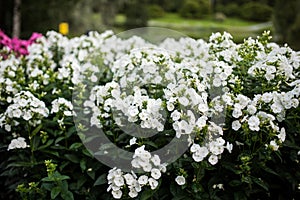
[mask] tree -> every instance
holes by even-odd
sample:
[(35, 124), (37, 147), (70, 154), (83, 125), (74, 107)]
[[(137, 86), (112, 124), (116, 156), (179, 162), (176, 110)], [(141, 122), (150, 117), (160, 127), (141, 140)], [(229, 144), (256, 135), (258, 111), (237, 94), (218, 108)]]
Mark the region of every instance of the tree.
[(125, 13), (126, 19), (125, 26), (128, 28), (134, 28), (143, 27), (147, 26), (148, 19), (147, 6), (147, 0), (128, 0), (125, 5)]
[(277, 42), (283, 43), (287, 43), (293, 48), (299, 50), (300, 48), (299, 40), (300, 24), (300, 17), (298, 12), (300, 8), (300, 2), (297, 0), (288, 0), (290, 1), (282, 0), (276, 0), (273, 13), (273, 21), (275, 29)]
[(18, 38), (20, 37), (21, 25), (21, 0), (14, 0), (13, 15), (13, 29), (12, 33), (13, 37), (17, 37)]

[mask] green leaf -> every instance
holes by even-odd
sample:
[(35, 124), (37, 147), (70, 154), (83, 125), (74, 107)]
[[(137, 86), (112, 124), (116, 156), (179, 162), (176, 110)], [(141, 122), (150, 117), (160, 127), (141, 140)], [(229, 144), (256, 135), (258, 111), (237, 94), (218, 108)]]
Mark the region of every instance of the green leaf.
[(82, 159), (84, 160), (80, 160), (80, 167), (82, 171), (85, 171), (86, 169), (86, 160)]
[(82, 146), (82, 143), (74, 143), (68, 148), (71, 150), (76, 150)]
[(72, 154), (65, 154), (64, 156), (69, 160), (74, 163), (79, 163), (80, 162), (78, 157), (76, 155)]
[(256, 184), (260, 186), (267, 191), (269, 190), (268, 185), (267, 183), (266, 183), (262, 180), (258, 178), (254, 177), (252, 177), (252, 179)]
[(242, 184), (241, 181), (237, 180), (233, 180), (229, 182), (229, 185), (234, 187), (238, 186)]
[(72, 192), (68, 191), (67, 192), (61, 193), (61, 197), (65, 200), (74, 200), (74, 197)]
[(32, 131), (31, 136), (32, 137), (36, 135), (40, 130), (43, 126), (43, 124), (41, 124), (38, 126)]
[(146, 200), (152, 197), (154, 191), (149, 189), (144, 191), (143, 191), (141, 195), (140, 200)]
[(54, 155), (57, 157), (59, 157), (59, 153), (56, 151), (54, 151), (42, 149), (41, 152), (49, 154)]
[(107, 178), (106, 174), (103, 174), (99, 176), (95, 182), (94, 185), (95, 186), (99, 185), (103, 185), (103, 184), (107, 183), (107, 181), (106, 176)]
[(63, 140), (64, 139), (66, 138), (62, 136), (60, 137), (59, 137), (55, 140), (55, 144), (56, 144)]
[(154, 142), (150, 141), (145, 141), (144, 143), (155, 148), (159, 148), (158, 147)]
[(41, 179), (41, 181), (50, 182), (54, 181), (54, 178), (52, 177), (45, 177)]
[(41, 146), (37, 148), (37, 150), (41, 150), (46, 148), (52, 144), (54, 140), (52, 139), (49, 140), (49, 142), (48, 140), (46, 144)]
[(40, 142), (40, 136), (34, 136), (32, 139), (32, 149), (33, 151), (37, 150)]
[(55, 199), (61, 191), (61, 188), (57, 186), (58, 187), (53, 187), (51, 190), (51, 199)]

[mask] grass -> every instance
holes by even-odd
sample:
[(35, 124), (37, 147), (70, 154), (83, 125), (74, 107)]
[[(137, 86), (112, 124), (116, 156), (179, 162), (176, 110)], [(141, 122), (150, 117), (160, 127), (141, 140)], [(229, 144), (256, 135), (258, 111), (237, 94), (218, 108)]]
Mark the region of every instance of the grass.
[(253, 25), (256, 23), (254, 22), (250, 22), (235, 18), (228, 18), (225, 20), (221, 22), (222, 21), (217, 21), (213, 19), (210, 17), (208, 17), (204, 19), (189, 19), (183, 18), (177, 14), (175, 13), (166, 13), (164, 17), (160, 18), (153, 19), (149, 21), (149, 24), (154, 23), (173, 23), (179, 25), (197, 26), (206, 27), (218, 27), (237, 26), (246, 26)]
[[(181, 32), (186, 35), (195, 38), (199, 38), (208, 39), (212, 32), (221, 32), (226, 31), (232, 34), (234, 38), (235, 42), (241, 42), (244, 38), (251, 37), (255, 37), (260, 34), (265, 30), (272, 29), (272, 24), (269, 22), (263, 23), (259, 23), (250, 21), (246, 21), (238, 18), (227, 18), (223, 21), (215, 21), (212, 17), (208, 17), (204, 19), (187, 19), (182, 17), (176, 13), (166, 13), (163, 17), (149, 20), (148, 25), (155, 27), (160, 27), (169, 28)], [(117, 15), (116, 20), (116, 25), (123, 25), (126, 19), (124, 15)]]

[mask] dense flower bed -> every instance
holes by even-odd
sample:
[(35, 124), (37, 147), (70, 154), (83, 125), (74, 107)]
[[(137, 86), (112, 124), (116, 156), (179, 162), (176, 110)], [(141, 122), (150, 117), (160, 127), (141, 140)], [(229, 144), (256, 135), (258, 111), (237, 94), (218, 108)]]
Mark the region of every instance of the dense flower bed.
[(300, 180), (299, 154), (300, 150), (299, 139), (299, 106), (300, 84), (299, 75), (300, 53), (294, 51), (287, 46), (282, 47), (271, 42), (268, 31), (256, 39), (248, 38), (241, 44), (234, 43), (230, 34), (213, 33), (208, 42), (189, 38), (167, 39), (156, 46), (138, 37), (123, 39), (108, 31), (101, 34), (94, 32), (70, 39), (52, 31), (27, 47), (28, 55), (21, 56), (4, 48), (0, 52), (0, 96), (1, 168), (2, 186), (1, 197), (16, 199), (18, 194), (24, 199), (112, 199), (132, 199), (227, 199), (288, 198), (297, 197)]

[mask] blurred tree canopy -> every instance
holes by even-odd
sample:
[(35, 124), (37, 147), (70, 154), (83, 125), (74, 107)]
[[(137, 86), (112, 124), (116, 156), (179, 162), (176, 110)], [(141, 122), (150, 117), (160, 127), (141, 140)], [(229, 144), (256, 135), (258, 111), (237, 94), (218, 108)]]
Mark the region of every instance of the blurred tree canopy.
[(275, 29), (277, 36), (277, 41), (283, 43), (287, 42), (291, 47), (295, 49), (300, 50), (300, 42), (299, 38), (300, 34), (300, 12), (299, 14), (300, 6), (300, 1), (298, 0), (288, 0), (290, 1), (282, 0), (276, 0), (275, 7), (274, 5), (273, 21)]

